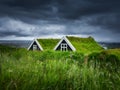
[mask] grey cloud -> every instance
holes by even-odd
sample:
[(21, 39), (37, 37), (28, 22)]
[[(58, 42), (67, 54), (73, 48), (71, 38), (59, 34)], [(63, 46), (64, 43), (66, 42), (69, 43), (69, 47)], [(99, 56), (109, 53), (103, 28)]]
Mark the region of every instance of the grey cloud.
[[(9, 14), (14, 15), (14, 14), (19, 16), (20, 13), (21, 15), (22, 16), (29, 17), (29, 16), (33, 18), (50, 18), (55, 16), (55, 13), (53, 14), (51, 13), (55, 12), (56, 12), (56, 16), (61, 17), (59, 18), (72, 19), (77, 19), (83, 16), (86, 16), (95, 14), (104, 13), (110, 13), (119, 12), (120, 6), (120, 1), (118, 0), (112, 1), (114, 0), (96, 0), (98, 1), (92, 0), (33, 0), (35, 1), (31, 0), (1, 0), (1, 6), (5, 8), (4, 9), (3, 11), (5, 15)], [(10, 9), (10, 11), (8, 10), (6, 9)], [(7, 12), (4, 12), (5, 11)]]
[(23, 37), (29, 36), (29, 35), (15, 31), (14, 32), (12, 31), (7, 31), (1, 32), (0, 30), (0, 37), (13, 36), (21, 37), (22, 35), (22, 37), (25, 36)]
[[(61, 13), (64, 12), (63, 15), (65, 17), (71, 19), (77, 19), (83, 16), (86, 16), (95, 14), (110, 13), (119, 12), (120, 7), (119, 4), (120, 6), (120, 1), (118, 0), (113, 1), (115, 0), (103, 0), (105, 1), (101, 0), (96, 0), (98, 1), (94, 0), (65, 0), (60, 2), (62, 2), (62, 4), (60, 4), (60, 9)], [(65, 1), (67, 2), (64, 2)]]
[[(116, 37), (119, 37), (120, 33), (110, 32), (112, 31), (104, 29), (99, 26), (94, 25), (92, 26), (88, 24), (88, 19), (84, 19), (80, 21), (79, 20), (73, 21), (67, 21), (69, 22), (65, 21), (64, 23), (57, 23), (57, 24), (50, 21), (39, 21), (39, 25), (38, 23), (36, 24), (30, 24), (23, 22), (22, 21), (9, 18), (5, 18), (3, 19), (4, 18), (0, 19), (0, 22), (1, 22), (0, 25), (0, 36), (1, 38), (10, 37), (14, 39), (14, 37), (12, 36), (19, 37), (35, 37), (46, 36), (50, 36), (50, 35), (54, 37), (54, 35), (58, 35), (56, 36), (63, 35), (74, 35), (89, 36), (93, 36), (97, 39), (95, 40), (109, 41), (107, 40), (112, 41), (110, 40), (114, 41), (118, 41), (120, 40)], [(3, 22), (1, 21), (5, 21)]]
[(87, 18), (89, 24), (93, 26), (99, 26), (106, 30), (108, 30), (112, 32), (119, 33), (120, 33), (120, 13), (118, 14), (106, 14), (102, 15), (92, 16)]
[(39, 22), (39, 24), (30, 24), (23, 22), (22, 21), (9, 18), (3, 18), (1, 19), (0, 20), (0, 33), (1, 37), (10, 36), (14, 35), (15, 36), (19, 36), (17, 37), (21, 36), (21, 37), (25, 36), (29, 36), (33, 37), (44, 35), (50, 35), (56, 33), (61, 33), (61, 31), (65, 29), (65, 26), (64, 25), (56, 24), (50, 24), (52, 23), (45, 21), (47, 22)]
[[(107, 38), (112, 38), (119, 41), (120, 27), (120, 1), (118, 0), (0, 0), (0, 36), (1, 36), (5, 37), (15, 35), (13, 36), (20, 37), (32, 37), (46, 35), (51, 35), (55, 34), (60, 35), (72, 34), (77, 35), (92, 35), (98, 38), (102, 39), (102, 37)], [(17, 26), (12, 26), (14, 24)]]

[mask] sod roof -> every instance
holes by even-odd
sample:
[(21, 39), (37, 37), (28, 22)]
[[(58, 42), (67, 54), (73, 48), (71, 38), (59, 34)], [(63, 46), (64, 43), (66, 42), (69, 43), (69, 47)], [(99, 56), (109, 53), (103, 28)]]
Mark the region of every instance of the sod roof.
[(37, 39), (41, 46), (42, 46), (43, 50), (53, 50), (54, 48), (60, 40), (61, 39)]
[(103, 50), (103, 48), (91, 37), (85, 38), (75, 37), (71, 37), (67, 36), (68, 39), (71, 43), (76, 49), (76, 51), (86, 52), (90, 53), (88, 52), (94, 52)]
[[(85, 52), (89, 53), (90, 52), (94, 52), (99, 51), (104, 49), (91, 37), (85, 38), (83, 38), (70, 36), (66, 36), (66, 37), (76, 49), (76, 51)], [(37, 39), (40, 44), (43, 48), (43, 50), (53, 50), (54, 48), (60, 40), (61, 39)]]

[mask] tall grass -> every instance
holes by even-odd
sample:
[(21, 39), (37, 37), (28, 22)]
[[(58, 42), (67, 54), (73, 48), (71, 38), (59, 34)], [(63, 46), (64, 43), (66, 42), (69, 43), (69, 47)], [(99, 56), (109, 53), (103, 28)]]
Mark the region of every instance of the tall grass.
[[(0, 90), (120, 90), (120, 68), (115, 69), (111, 69), (115, 67), (119, 67), (119, 59), (115, 56), (110, 55), (106, 53), (93, 53), (86, 57), (84, 54), (76, 52), (57, 52), (49, 51), (41, 52), (33, 51), (35, 52), (27, 51), (24, 49), (15, 49), (14, 51), (10, 52), (9, 50), (6, 52), (1, 53), (0, 58), (1, 65), (0, 84)], [(111, 61), (108, 60), (113, 60), (118, 63), (114, 65), (113, 65)]]

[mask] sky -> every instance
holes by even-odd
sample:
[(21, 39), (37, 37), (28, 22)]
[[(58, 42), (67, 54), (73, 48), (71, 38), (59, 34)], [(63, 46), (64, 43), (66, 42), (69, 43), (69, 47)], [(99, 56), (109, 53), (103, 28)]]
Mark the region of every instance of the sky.
[(39, 37), (61, 37), (65, 35), (73, 35), (82, 37), (86, 37), (91, 36), (95, 38), (95, 40), (99, 41), (114, 42), (120, 42), (120, 0), (0, 0), (0, 39), (12, 39), (10, 40), (19, 39), (17, 40), (25, 39), (23, 40), (31, 39)]

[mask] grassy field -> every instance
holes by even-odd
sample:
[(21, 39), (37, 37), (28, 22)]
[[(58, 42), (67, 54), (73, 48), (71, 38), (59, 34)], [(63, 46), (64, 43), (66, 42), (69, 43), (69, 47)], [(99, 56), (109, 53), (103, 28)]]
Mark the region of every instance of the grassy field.
[(0, 45), (0, 90), (120, 90), (120, 49), (105, 50), (98, 52), (94, 52), (87, 54), (80, 52), (62, 52), (56, 51), (58, 52), (50, 51), (45, 51), (41, 52), (37, 51), (31, 52), (33, 51), (28, 51), (25, 49), (19, 49), (3, 46)]

